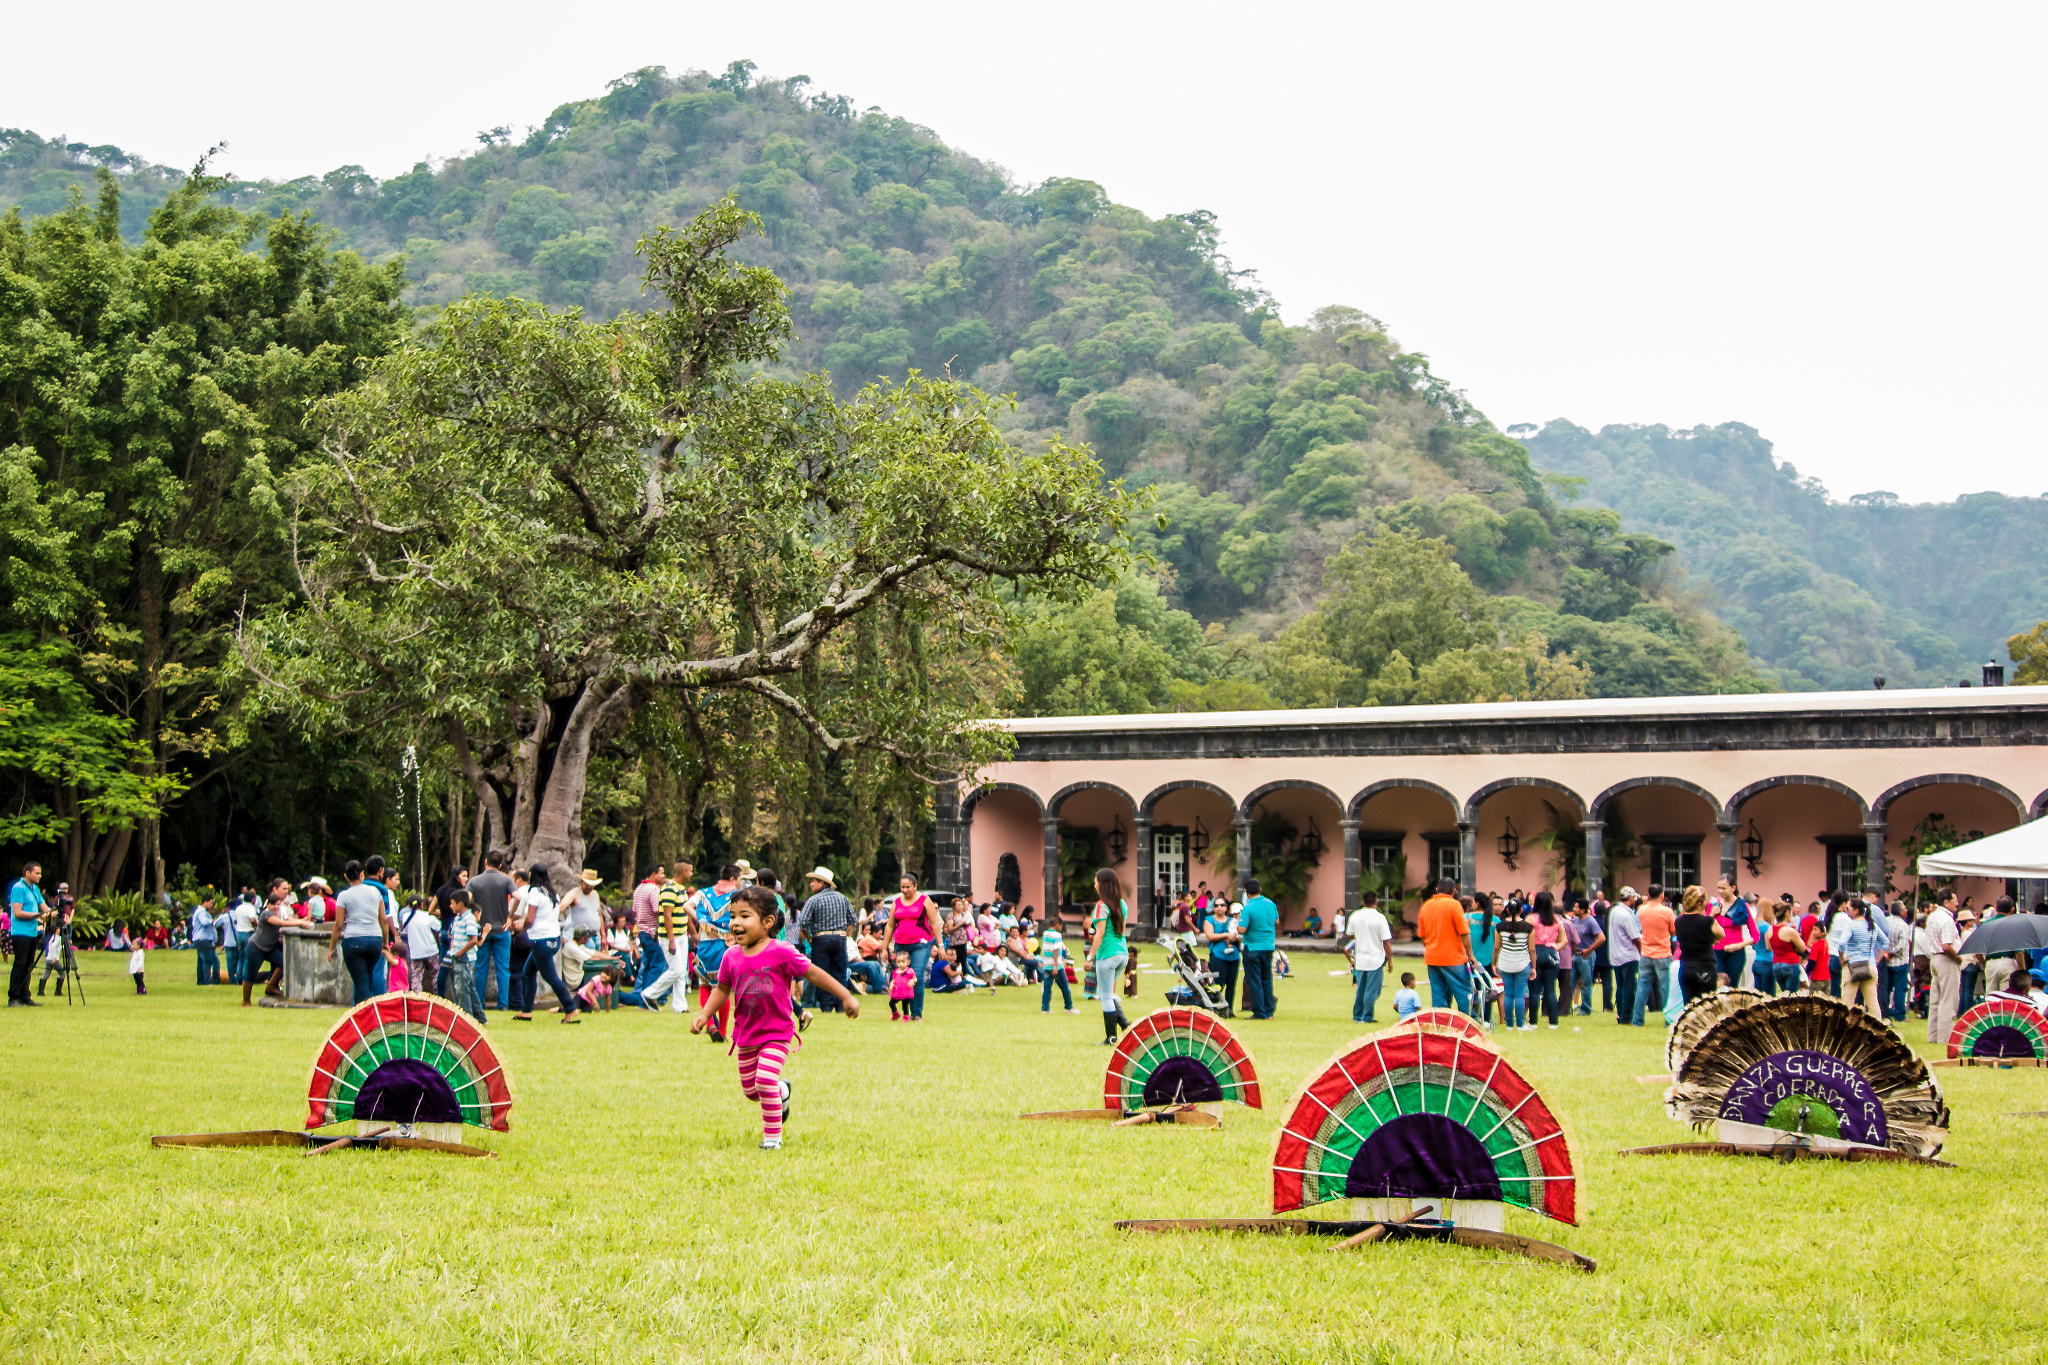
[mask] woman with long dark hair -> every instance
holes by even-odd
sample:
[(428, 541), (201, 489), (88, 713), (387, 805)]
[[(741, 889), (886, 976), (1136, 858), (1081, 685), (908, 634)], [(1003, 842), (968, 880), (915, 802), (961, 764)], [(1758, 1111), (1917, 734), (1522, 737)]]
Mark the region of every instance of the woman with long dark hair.
[(1532, 1028), (1536, 1004), (1540, 1002), (1551, 1030), (1558, 1028), (1558, 984), (1563, 928), (1554, 908), (1554, 897), (1544, 889), (1534, 896), (1535, 919), (1530, 935), (1535, 967), (1535, 980), (1530, 999), (1530, 1015)]
[(1114, 1045), (1121, 1028), (1127, 1024), (1117, 997), (1117, 984), (1129, 955), (1125, 934), (1128, 912), (1118, 876), (1113, 869), (1104, 868), (1095, 873), (1095, 888), (1098, 898), (1090, 924), (1090, 939), (1087, 968), (1093, 971), (1104, 1020), (1104, 1045)]
[(520, 926), (527, 938), (527, 957), (521, 972), (523, 1009), (512, 1017), (517, 1021), (532, 1021), (536, 974), (546, 981), (557, 997), (565, 1024), (580, 1022), (575, 1001), (563, 980), (555, 962), (555, 954), (559, 951), (561, 932), (558, 907), (552, 894), (550, 876), (544, 864), (535, 863), (530, 869), (519, 909), (522, 913)]

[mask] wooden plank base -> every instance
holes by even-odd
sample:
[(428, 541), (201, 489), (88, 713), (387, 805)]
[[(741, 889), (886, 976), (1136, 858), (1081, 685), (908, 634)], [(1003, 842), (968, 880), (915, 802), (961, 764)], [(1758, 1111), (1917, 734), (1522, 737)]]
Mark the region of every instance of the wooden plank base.
[(1019, 1114), (1020, 1120), (1035, 1120), (1044, 1121), (1061, 1120), (1084, 1121), (1115, 1121), (1123, 1117), (1120, 1111), (1107, 1107), (1092, 1109), (1028, 1112)]
[[(1113, 1224), (1119, 1229), (1157, 1234), (1214, 1231), (1288, 1235), (1324, 1235), (1349, 1239), (1352, 1245), (1376, 1244), (1401, 1238), (1402, 1225), (1367, 1221), (1273, 1218), (1125, 1219)], [(1409, 1235), (1437, 1236), (1456, 1244), (1481, 1249), (1506, 1251), (1592, 1273), (1597, 1267), (1597, 1262), (1557, 1245), (1511, 1234), (1456, 1227), (1417, 1230)], [(1369, 1238), (1362, 1235), (1377, 1230), (1379, 1235)]]
[(1913, 1155), (1882, 1148), (1858, 1148), (1846, 1150), (1827, 1150), (1791, 1145), (1742, 1144), (1719, 1142), (1689, 1142), (1619, 1150), (1621, 1155), (1713, 1154), (1768, 1157), (1783, 1160), (1818, 1158), (1855, 1161), (1901, 1162), (1951, 1168), (1954, 1164), (1932, 1158)]
[(1110, 1126), (1118, 1128), (1158, 1124), (1168, 1124), (1219, 1130), (1223, 1123), (1220, 1117), (1206, 1112), (1194, 1105), (1181, 1105), (1155, 1110), (1145, 1110), (1126, 1118), (1120, 1118)]
[(1936, 1060), (1928, 1065), (1935, 1067), (1982, 1067), (2000, 1069), (2048, 1067), (2048, 1060), (2036, 1058), (2009, 1058), (1972, 1056)]
[(241, 1147), (274, 1146), (310, 1148), (309, 1156), (340, 1149), (419, 1150), (473, 1158), (496, 1159), (498, 1153), (483, 1148), (428, 1139), (401, 1137), (383, 1133), (371, 1135), (335, 1135), (283, 1130), (254, 1130), (241, 1132), (152, 1136), (151, 1144), (158, 1147)]

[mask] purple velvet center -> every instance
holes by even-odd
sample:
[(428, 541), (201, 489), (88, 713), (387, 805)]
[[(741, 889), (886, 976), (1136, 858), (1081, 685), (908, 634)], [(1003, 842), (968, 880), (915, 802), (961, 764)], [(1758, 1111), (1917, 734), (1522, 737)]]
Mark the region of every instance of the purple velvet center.
[(1870, 1085), (1853, 1067), (1831, 1055), (1806, 1049), (1774, 1053), (1749, 1068), (1730, 1088), (1720, 1110), (1720, 1117), (1767, 1127), (1773, 1109), (1786, 1099), (1804, 1096), (1831, 1109), (1837, 1117), (1840, 1136), (1845, 1140), (1876, 1146), (1887, 1145), (1888, 1133), (1882, 1104)]
[(1401, 1116), (1384, 1123), (1367, 1137), (1351, 1163), (1344, 1187), (1347, 1198), (1418, 1198), (1502, 1200), (1501, 1184), (1491, 1157), (1477, 1137), (1465, 1126), (1443, 1115), (1423, 1113)]
[(432, 1066), (418, 1059), (390, 1059), (375, 1069), (357, 1092), (353, 1110), (355, 1119), (411, 1124), (424, 1122), (445, 1123), (462, 1121), (461, 1108), (450, 1085)]
[(2032, 1042), (2024, 1032), (2010, 1025), (1992, 1025), (1979, 1032), (1971, 1042), (1970, 1055), (1982, 1057), (2013, 1058), (2026, 1058), (2034, 1055)]
[(1224, 1098), (1221, 1086), (1208, 1066), (1195, 1058), (1183, 1056), (1165, 1058), (1150, 1074), (1143, 1086), (1143, 1103), (1148, 1106), (1219, 1101)]

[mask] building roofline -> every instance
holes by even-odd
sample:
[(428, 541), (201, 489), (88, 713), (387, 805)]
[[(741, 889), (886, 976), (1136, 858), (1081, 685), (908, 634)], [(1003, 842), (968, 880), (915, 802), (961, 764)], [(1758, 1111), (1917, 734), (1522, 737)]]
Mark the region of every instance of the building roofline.
[(1761, 716), (1958, 712), (2048, 709), (2048, 686), (1984, 687), (1688, 696), (1384, 707), (1340, 707), (1307, 709), (999, 719), (987, 722), (1018, 735), (1064, 735), (1215, 730), (1261, 730), (1304, 727), (1393, 728), (1405, 725), (1627, 718), (1729, 718)]

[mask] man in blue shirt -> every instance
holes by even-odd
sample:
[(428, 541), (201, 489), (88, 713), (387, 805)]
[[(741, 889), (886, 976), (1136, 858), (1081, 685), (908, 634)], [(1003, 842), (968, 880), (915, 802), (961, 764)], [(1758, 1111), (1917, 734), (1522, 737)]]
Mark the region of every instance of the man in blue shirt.
[(1253, 1019), (1271, 1019), (1276, 1007), (1272, 981), (1272, 972), (1278, 925), (1277, 905), (1261, 893), (1261, 883), (1254, 877), (1245, 881), (1247, 897), (1240, 920), (1240, 933), (1244, 964), (1244, 1007)]
[(34, 1007), (38, 1004), (29, 994), (29, 981), (36, 955), (47, 904), (39, 887), (42, 871), (39, 862), (30, 861), (24, 865), (20, 878), (9, 889), (9, 934), (12, 957), (8, 1006)]
[(202, 897), (188, 919), (188, 931), (197, 959), (197, 985), (202, 986), (217, 984), (219, 979), (219, 962), (216, 947), (215, 917), (212, 911), (213, 895), (209, 893)]

